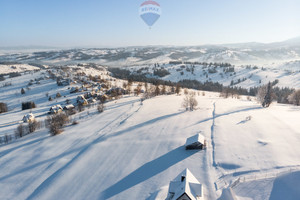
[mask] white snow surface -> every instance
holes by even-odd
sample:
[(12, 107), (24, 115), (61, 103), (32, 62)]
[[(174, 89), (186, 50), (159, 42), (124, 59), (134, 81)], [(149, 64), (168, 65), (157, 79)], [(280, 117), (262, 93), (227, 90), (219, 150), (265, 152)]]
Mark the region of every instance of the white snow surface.
[[(62, 134), (55, 136), (50, 136), (47, 129), (43, 129), (8, 144), (0, 145), (0, 199), (123, 199), (164, 199), (167, 194), (167, 184), (188, 167), (203, 186), (205, 199), (216, 199), (221, 196), (222, 189), (227, 188), (238, 179), (247, 176), (254, 176), (266, 181), (266, 174), (275, 172), (282, 173), (300, 167), (300, 136), (299, 129), (300, 108), (291, 105), (273, 104), (269, 108), (265, 109), (255, 102), (246, 100), (246, 96), (239, 99), (222, 99), (217, 93), (205, 92), (205, 96), (196, 96), (199, 103), (198, 108), (190, 113), (181, 107), (183, 96), (172, 95), (168, 96), (160, 96), (146, 100), (141, 105), (139, 96), (125, 96), (119, 100), (111, 101), (105, 104), (105, 112), (97, 114), (96, 108), (89, 109), (78, 115), (79, 124), (65, 127)], [(17, 125), (9, 125), (20, 120), (30, 111), (20, 111), (20, 102), (27, 100), (34, 100), (38, 106), (31, 111), (37, 118), (44, 119), (46, 113), (51, 105), (62, 104), (68, 98), (75, 100), (78, 94), (69, 94), (68, 86), (59, 88), (53, 80), (42, 80), (40, 85), (35, 84), (22, 96), (19, 89), (31, 79), (41, 76), (42, 72), (33, 73), (11, 79), (12, 86), (1, 88), (0, 102), (8, 102), (9, 112), (0, 114), (0, 135), (13, 132)], [(258, 184), (257, 188), (240, 189), (246, 182), (239, 183), (234, 189), (239, 199), (260, 199), (256, 196), (269, 198), (279, 190), (277, 185), (282, 186), (282, 180), (271, 185), (264, 191), (264, 184)], [(200, 131), (207, 140), (207, 149), (203, 151), (186, 151), (184, 145), (187, 138), (193, 136)], [(58, 90), (65, 97), (49, 102), (45, 95), (46, 91), (51, 96), (55, 95)], [(286, 179), (293, 183), (297, 184), (294, 179)], [(294, 191), (291, 185), (290, 189)]]
[(27, 64), (18, 64), (6, 65), (0, 64), (0, 74), (5, 74), (15, 72), (21, 72), (26, 71), (39, 70), (40, 68)]
[[(149, 77), (153, 77), (163, 79), (161, 80), (176, 82), (183, 80), (196, 80), (203, 83), (207, 81), (212, 82), (217, 82), (226, 86), (233, 86), (240, 87), (248, 89), (252, 87), (258, 87), (266, 84), (273, 81), (278, 80), (278, 84), (275, 86), (282, 87), (296, 88), (299, 89), (300, 87), (300, 69), (299, 62), (295, 61), (295, 62), (286, 63), (273, 68), (272, 67), (266, 68), (259, 67), (255, 66), (234, 66), (234, 72), (224, 72), (225, 67), (218, 66), (214, 66), (195, 64), (181, 64), (177, 65), (169, 64), (160, 64), (160, 66), (155, 68), (155, 65), (139, 65), (128, 67), (124, 67), (122, 68), (127, 69), (136, 74), (140, 69), (140, 73), (145, 74)], [(167, 70), (170, 74), (163, 77), (154, 76), (153, 72), (158, 69), (163, 69)], [(211, 74), (210, 70), (215, 70), (215, 72)], [(193, 65), (194, 67), (194, 71), (192, 71)]]

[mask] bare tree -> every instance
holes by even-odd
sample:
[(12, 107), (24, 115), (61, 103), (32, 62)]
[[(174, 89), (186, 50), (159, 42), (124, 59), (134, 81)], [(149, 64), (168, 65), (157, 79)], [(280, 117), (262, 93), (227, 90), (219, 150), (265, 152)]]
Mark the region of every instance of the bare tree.
[(295, 91), (288, 97), (289, 102), (297, 106), (299, 106), (300, 104), (300, 89)]
[(137, 88), (135, 90), (135, 94), (138, 96), (141, 92), (142, 88), (142, 84), (139, 83), (137, 86)]
[(145, 89), (145, 93), (149, 92), (148, 91), (148, 83), (146, 81), (144, 84)]
[(104, 108), (105, 108), (104, 104), (101, 102), (100, 102), (97, 107), (98, 112), (100, 113), (104, 112)]
[(133, 81), (132, 80), (128, 80), (127, 86), (127, 90), (128, 94), (131, 94), (131, 87), (133, 83)]
[(80, 112), (84, 111), (84, 107), (83, 103), (79, 102), (77, 106), (78, 112)]
[(182, 103), (182, 107), (183, 107), (187, 110), (193, 111), (194, 110), (195, 110), (198, 105), (198, 101), (196, 100), (195, 95), (191, 93), (192, 94), (185, 95), (185, 96)]
[(182, 103), (182, 107), (186, 109), (187, 111), (189, 108), (189, 98), (186, 94), (185, 96)]
[(161, 93), (162, 95), (166, 94), (166, 85), (164, 84), (162, 88)]
[(62, 131), (62, 129), (66, 123), (68, 123), (69, 120), (66, 114), (64, 113), (61, 113), (53, 115), (49, 117), (48, 118), (48, 126), (50, 134), (54, 136), (55, 135), (60, 134)]

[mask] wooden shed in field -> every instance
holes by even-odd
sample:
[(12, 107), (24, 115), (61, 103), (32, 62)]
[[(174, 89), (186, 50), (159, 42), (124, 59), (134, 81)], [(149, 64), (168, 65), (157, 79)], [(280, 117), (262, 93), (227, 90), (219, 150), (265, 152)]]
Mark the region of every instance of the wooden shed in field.
[(191, 137), (187, 138), (185, 146), (186, 150), (203, 149), (207, 148), (206, 147), (206, 141), (203, 135), (199, 134), (197, 134)]

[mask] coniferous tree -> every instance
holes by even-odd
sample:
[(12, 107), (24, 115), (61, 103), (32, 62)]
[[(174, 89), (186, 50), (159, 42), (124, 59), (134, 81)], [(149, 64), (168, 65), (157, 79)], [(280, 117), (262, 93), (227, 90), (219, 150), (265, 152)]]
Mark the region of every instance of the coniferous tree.
[(21, 90), (21, 93), (22, 95), (25, 94), (25, 91), (23, 87)]
[(181, 88), (179, 84), (177, 84), (176, 87), (175, 91), (177, 95), (181, 92)]
[(264, 100), (262, 104), (263, 107), (269, 107), (273, 100), (272, 93), (272, 87), (270, 82), (269, 81), (267, 88), (266, 94), (264, 98)]

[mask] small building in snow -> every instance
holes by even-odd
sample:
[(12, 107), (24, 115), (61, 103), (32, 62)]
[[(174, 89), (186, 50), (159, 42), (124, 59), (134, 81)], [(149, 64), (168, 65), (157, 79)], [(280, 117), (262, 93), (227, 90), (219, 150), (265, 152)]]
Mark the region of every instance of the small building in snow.
[(30, 114), (24, 115), (23, 120), (24, 123), (29, 123), (34, 121), (35, 119), (34, 115), (32, 113), (28, 113)]
[(85, 95), (79, 95), (77, 98), (77, 103), (83, 105), (87, 105), (88, 103), (88, 102), (84, 96)]
[(59, 105), (55, 105), (50, 108), (49, 113), (51, 114), (55, 114), (59, 113), (63, 111), (63, 107), (62, 109), (61, 105), (57, 104)]
[(72, 104), (69, 104), (65, 106), (64, 105), (63, 110), (67, 111), (65, 110), (72, 110), (76, 107)]
[(203, 191), (203, 187), (200, 183), (189, 170), (190, 169), (185, 169), (182, 173), (177, 176), (174, 180), (170, 182), (169, 186), (168, 195), (166, 199), (167, 200), (203, 200), (204, 198)]
[(186, 150), (201, 149), (205, 149), (206, 147), (206, 141), (203, 135), (199, 134), (197, 134), (191, 137), (187, 138), (185, 146)]

